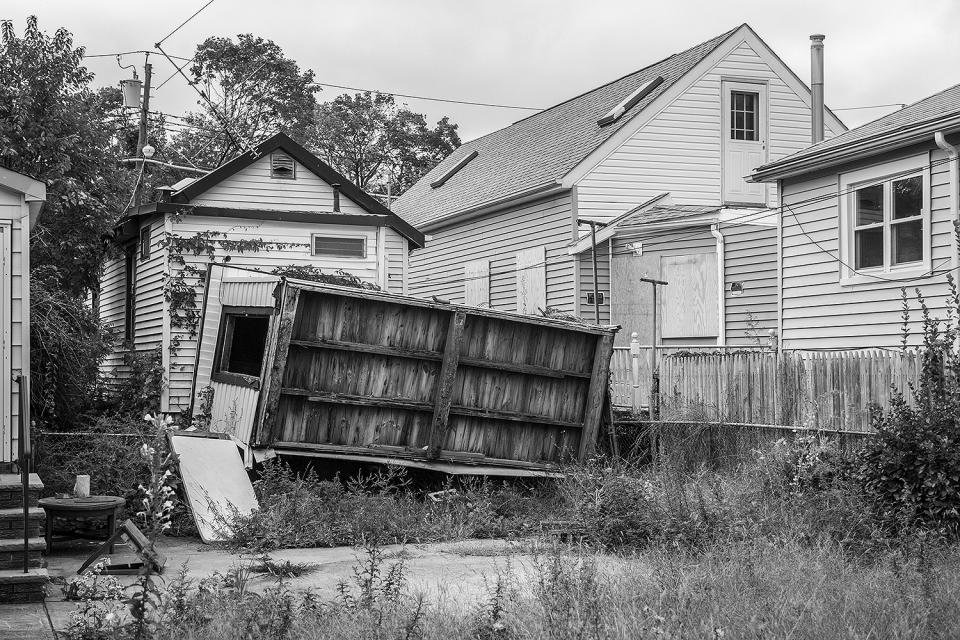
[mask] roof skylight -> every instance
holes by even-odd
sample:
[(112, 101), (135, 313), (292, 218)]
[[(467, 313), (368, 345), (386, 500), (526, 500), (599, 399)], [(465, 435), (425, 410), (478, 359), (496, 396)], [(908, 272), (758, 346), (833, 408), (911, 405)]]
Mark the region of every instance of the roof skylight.
[(625, 113), (647, 96), (657, 87), (665, 81), (661, 75), (657, 77), (641, 86), (630, 94), (609, 112), (598, 120), (598, 125), (602, 127), (616, 121)]
[(430, 183), (431, 188), (437, 188), (441, 186), (458, 172), (479, 154), (477, 150), (473, 150), (466, 155), (438, 178)]

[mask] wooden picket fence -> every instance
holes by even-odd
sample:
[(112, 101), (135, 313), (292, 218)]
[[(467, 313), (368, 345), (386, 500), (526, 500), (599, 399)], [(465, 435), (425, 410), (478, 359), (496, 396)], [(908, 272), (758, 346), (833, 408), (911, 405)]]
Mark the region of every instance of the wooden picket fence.
[[(878, 407), (887, 408), (897, 390), (909, 396), (909, 385), (918, 383), (920, 357), (916, 351), (874, 349), (824, 352), (792, 350), (780, 351), (763, 348), (658, 348), (657, 358), (660, 375), (661, 417), (710, 422), (800, 426), (826, 430), (870, 431), (872, 415)], [(612, 361), (613, 398), (615, 404), (639, 410), (650, 404), (650, 348), (634, 345), (632, 349), (616, 349)]]

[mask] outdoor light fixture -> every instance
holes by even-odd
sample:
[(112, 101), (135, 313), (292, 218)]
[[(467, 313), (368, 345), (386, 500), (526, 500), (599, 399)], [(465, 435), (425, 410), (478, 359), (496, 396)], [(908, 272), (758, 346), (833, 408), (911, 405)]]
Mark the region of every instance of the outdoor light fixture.
[(731, 283), (730, 291), (733, 296), (741, 296), (743, 293), (744, 287), (742, 282), (738, 281)]
[(154, 155), (156, 150), (153, 146), (148, 144), (142, 148), (142, 153), (145, 158), (152, 158)]

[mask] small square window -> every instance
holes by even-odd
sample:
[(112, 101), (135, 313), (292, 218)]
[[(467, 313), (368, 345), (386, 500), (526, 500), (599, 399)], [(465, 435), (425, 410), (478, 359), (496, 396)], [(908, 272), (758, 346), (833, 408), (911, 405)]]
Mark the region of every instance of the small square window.
[[(594, 304), (595, 297), (593, 292), (588, 292), (586, 298), (587, 296), (587, 304)], [(603, 292), (599, 292), (596, 299), (598, 300), (597, 304), (604, 304), (605, 297)]]
[(151, 226), (146, 226), (140, 229), (140, 241), (139, 245), (140, 259), (145, 261), (151, 257)]
[(264, 358), (269, 327), (269, 315), (263, 314), (233, 313), (226, 312), (222, 321), (219, 348), (213, 379), (223, 382), (249, 384), (258, 384)]
[(325, 236), (316, 234), (312, 236), (312, 255), (316, 256), (348, 258), (366, 258), (366, 238), (362, 237), (347, 237)]
[(284, 179), (290, 179), (292, 180), (296, 178), (296, 166), (293, 158), (283, 153), (273, 153), (271, 156), (271, 178)]

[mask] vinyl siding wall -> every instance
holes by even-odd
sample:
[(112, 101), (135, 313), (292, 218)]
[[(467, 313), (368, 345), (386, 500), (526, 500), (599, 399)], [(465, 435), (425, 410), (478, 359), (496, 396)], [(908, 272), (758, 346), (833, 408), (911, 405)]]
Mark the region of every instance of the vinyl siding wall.
[[(594, 291), (593, 263), (592, 252), (588, 250), (579, 255), (579, 277), (578, 316), (589, 322), (595, 322), (595, 307), (587, 299), (587, 295)], [(597, 245), (597, 289), (604, 297), (603, 303), (599, 305), (600, 319), (600, 324), (610, 324), (611, 293), (610, 288), (610, 241), (606, 241)]]
[(409, 258), (409, 294), (422, 297), (436, 296), (460, 305), (465, 302), (464, 265), (470, 261), (488, 259), (490, 275), (490, 306), (496, 310), (517, 311), (516, 252), (543, 246), (546, 252), (546, 305), (567, 312), (573, 312), (575, 307), (575, 259), (567, 253), (568, 244), (573, 240), (571, 198), (569, 191), (559, 195), (497, 212), (453, 226), (429, 232), (425, 248), (411, 251)]
[[(777, 227), (746, 225), (721, 225), (720, 232), (724, 235), (725, 328), (727, 345), (746, 345), (769, 344), (769, 330), (777, 328)], [(743, 290), (742, 295), (733, 295), (730, 288), (734, 282), (742, 282)]]
[[(377, 256), (377, 227), (322, 225), (185, 215), (172, 223), (172, 234), (182, 237), (192, 237), (198, 232), (220, 230), (231, 240), (262, 240), (274, 244), (262, 250), (243, 253), (218, 250), (216, 259), (219, 263), (229, 254), (229, 265), (253, 268), (268, 272), (279, 266), (296, 265), (312, 265), (332, 274), (339, 269), (372, 283), (380, 283), (380, 273)], [(197, 341), (188, 328), (171, 327), (171, 341), (177, 347), (170, 353), (168, 397), (163, 410), (174, 411), (186, 409), (190, 404), (197, 347)], [(312, 233), (366, 237), (367, 257), (363, 259), (323, 258), (311, 255), (310, 242)], [(210, 261), (207, 255), (195, 256), (191, 254), (184, 256), (185, 263), (205, 273)], [(198, 289), (197, 303), (201, 305), (203, 297), (201, 276), (186, 275), (184, 279)], [(176, 261), (171, 261), (171, 273), (176, 274), (182, 267)], [(395, 251), (404, 248), (392, 242), (391, 250)], [(203, 346), (211, 351), (216, 344), (209, 342)], [(389, 263), (402, 261), (388, 255), (387, 259)]]
[(18, 384), (12, 378), (19, 372), (29, 375), (29, 235), (27, 227), (28, 206), (21, 194), (0, 189), (0, 223), (2, 227), (2, 239), (3, 263), (6, 268), (1, 274), (3, 286), (2, 315), (3, 322), (2, 333), (4, 337), (3, 351), (0, 355), (0, 377), (0, 417), (4, 421), (0, 425), (0, 462), (11, 462), (18, 457), (18, 437), (20, 421), (20, 397)]
[[(333, 187), (296, 161), (295, 180), (271, 178), (270, 153), (262, 158), (194, 198), (190, 203), (200, 206), (298, 211), (333, 212)], [(341, 212), (352, 214), (367, 214), (365, 210), (341, 194), (340, 199)]]
[[(143, 224), (151, 228), (150, 257), (147, 261), (140, 258), (139, 237), (130, 241), (136, 248), (136, 264), (135, 327), (133, 345), (135, 352), (146, 352), (161, 347), (163, 340), (163, 316), (164, 312), (163, 291), (166, 266), (164, 217), (158, 215), (144, 220)], [(115, 350), (104, 359), (101, 365), (101, 374), (106, 376), (108, 384), (125, 376), (128, 372), (121, 343), (123, 342), (126, 298), (125, 267), (125, 257), (122, 253), (119, 257), (108, 260), (104, 267), (100, 282), (100, 321), (113, 329), (118, 342)]]
[[(934, 316), (944, 318), (947, 289), (944, 275), (901, 282), (870, 281), (856, 284), (841, 284), (838, 261), (839, 173), (832, 173), (787, 183), (784, 187), (784, 203), (790, 207), (782, 213), (782, 344), (783, 348), (899, 347), (901, 338), (901, 286), (907, 287), (913, 311), (910, 344), (917, 344), (920, 339), (919, 313), (914, 288), (920, 288)], [(950, 269), (953, 231), (950, 215), (949, 167), (957, 165), (943, 163), (945, 153), (934, 149), (930, 155), (933, 165), (931, 169), (931, 242), (932, 266), (940, 272)], [(844, 171), (854, 170), (866, 164), (845, 167)], [(897, 278), (894, 272), (882, 275), (888, 278)], [(816, 202), (808, 202), (813, 198), (823, 198)]]
[[(721, 128), (722, 114), (721, 86), (723, 78), (766, 82), (768, 87), (768, 162), (810, 146), (810, 110), (804, 102), (767, 64), (748, 43), (742, 42), (671, 104), (658, 113), (627, 141), (600, 163), (578, 183), (579, 215), (608, 220), (664, 192), (671, 192), (675, 204), (721, 205)], [(776, 204), (775, 187), (770, 185), (768, 198), (771, 205)], [(839, 132), (831, 132), (827, 125), (826, 138)]]

